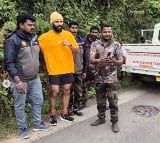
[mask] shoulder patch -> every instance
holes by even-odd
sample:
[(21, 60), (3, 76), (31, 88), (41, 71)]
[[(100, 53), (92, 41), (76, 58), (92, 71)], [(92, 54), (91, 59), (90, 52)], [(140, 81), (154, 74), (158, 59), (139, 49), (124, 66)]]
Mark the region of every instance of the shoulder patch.
[(21, 45), (24, 47), (28, 45), (27, 44), (25, 41), (21, 41)]

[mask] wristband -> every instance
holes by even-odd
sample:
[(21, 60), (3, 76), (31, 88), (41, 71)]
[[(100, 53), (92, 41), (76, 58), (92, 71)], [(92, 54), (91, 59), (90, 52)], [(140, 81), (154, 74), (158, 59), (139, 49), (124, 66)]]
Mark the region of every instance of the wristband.
[(18, 86), (22, 84), (21, 80), (18, 84), (15, 85)]

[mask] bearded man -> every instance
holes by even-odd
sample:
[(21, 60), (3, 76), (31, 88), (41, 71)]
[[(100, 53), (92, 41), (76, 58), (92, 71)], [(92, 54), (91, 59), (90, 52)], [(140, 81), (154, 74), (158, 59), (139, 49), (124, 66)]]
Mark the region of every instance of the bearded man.
[(52, 30), (51, 30), (46, 33), (42, 34), (39, 38), (39, 42), (44, 58), (48, 74), (49, 82), (51, 87), (50, 104), (50, 114), (51, 122), (50, 120), (51, 125), (57, 125), (56, 113), (55, 108), (56, 100), (59, 93), (60, 87), (61, 86), (62, 86), (63, 100), (63, 108), (61, 114), (60, 119), (67, 122), (73, 122), (74, 118), (70, 117), (68, 114), (68, 107), (70, 96), (70, 90), (72, 83), (74, 80), (73, 74), (75, 73), (74, 66), (73, 53), (78, 51), (79, 47), (73, 35), (69, 32), (65, 30), (63, 30), (63, 18), (61, 14), (57, 12), (53, 12), (50, 16), (50, 23), (52, 27)]
[(123, 54), (120, 43), (116, 41), (113, 37), (112, 25), (104, 24), (101, 28), (101, 39), (96, 41), (91, 45), (90, 56), (90, 60), (91, 64), (95, 64), (96, 66), (96, 70), (97, 70), (95, 74), (96, 92), (97, 105), (98, 115), (98, 120), (97, 120), (91, 124), (91, 126), (95, 126), (106, 123), (105, 122), (106, 102), (107, 98), (109, 102), (110, 116), (110, 120), (112, 124), (112, 131), (116, 133), (119, 132), (118, 119), (118, 102), (117, 85), (118, 81), (117, 76), (117, 67), (122, 65), (123, 63)]

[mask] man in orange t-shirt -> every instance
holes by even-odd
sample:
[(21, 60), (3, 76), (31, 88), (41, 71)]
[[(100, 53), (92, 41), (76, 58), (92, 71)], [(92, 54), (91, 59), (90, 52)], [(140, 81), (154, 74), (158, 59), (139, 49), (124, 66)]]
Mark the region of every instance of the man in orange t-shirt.
[(57, 12), (53, 12), (50, 16), (50, 25), (51, 23), (53, 29), (43, 34), (39, 37), (39, 42), (45, 61), (48, 73), (49, 78), (49, 82), (51, 86), (51, 89), (52, 93), (50, 97), (50, 107), (51, 113), (50, 111), (51, 122), (50, 120), (51, 125), (57, 125), (56, 113), (55, 109), (56, 99), (59, 92), (60, 86), (61, 85), (62, 85), (63, 95), (63, 109), (61, 113), (60, 119), (67, 122), (73, 122), (74, 118), (70, 117), (68, 114), (68, 107), (70, 95), (70, 90), (72, 83), (74, 80), (73, 74), (75, 71), (74, 72), (74, 67), (73, 52), (78, 52), (79, 47), (73, 35), (69, 32), (65, 30), (63, 30), (63, 19), (62, 15)]

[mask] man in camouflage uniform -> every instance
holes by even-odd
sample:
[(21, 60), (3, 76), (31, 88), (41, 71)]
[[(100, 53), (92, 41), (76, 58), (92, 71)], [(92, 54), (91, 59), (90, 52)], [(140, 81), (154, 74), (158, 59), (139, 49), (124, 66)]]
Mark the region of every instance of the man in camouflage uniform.
[(69, 31), (72, 33), (76, 40), (79, 45), (79, 51), (78, 53), (74, 53), (73, 58), (74, 56), (75, 72), (74, 77), (74, 81), (72, 85), (70, 101), (69, 106), (69, 113), (70, 115), (75, 114), (78, 116), (82, 116), (83, 114), (79, 109), (82, 98), (82, 81), (84, 77), (85, 79), (86, 73), (84, 71), (83, 65), (86, 65), (82, 63), (84, 62), (83, 59), (83, 51), (82, 44), (84, 43), (84, 39), (79, 35), (78, 34), (79, 27), (78, 23), (74, 21), (70, 21), (68, 25), (69, 25)]
[(90, 28), (90, 32), (86, 37), (84, 41), (83, 48), (84, 53), (83, 56), (83, 66), (86, 71), (85, 71), (87, 75), (86, 74), (86, 78), (83, 81), (82, 95), (82, 99), (81, 108), (82, 108), (86, 107), (87, 97), (87, 92), (91, 86), (94, 86), (94, 79), (95, 65), (89, 63), (89, 59), (90, 53), (91, 44), (97, 40), (98, 40), (98, 36), (100, 31), (98, 27), (97, 26), (93, 26)]
[[(99, 40), (93, 43), (91, 47), (90, 56), (90, 61), (91, 63), (96, 65), (96, 67), (97, 71), (95, 75), (96, 89), (96, 95), (98, 114), (98, 120), (97, 120), (91, 124), (91, 126), (95, 126), (106, 123), (105, 122), (106, 103), (107, 97), (109, 102), (110, 113), (112, 125), (112, 131), (116, 133), (119, 132), (118, 119), (118, 103), (117, 86), (118, 82), (117, 75), (117, 66), (121, 66), (123, 63), (123, 55), (122, 51), (121, 46), (118, 42), (113, 39), (112, 29), (112, 25), (102, 25), (101, 30), (101, 34), (102, 36), (101, 40)], [(98, 54), (99, 59), (96, 59), (96, 58)]]

